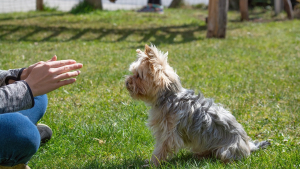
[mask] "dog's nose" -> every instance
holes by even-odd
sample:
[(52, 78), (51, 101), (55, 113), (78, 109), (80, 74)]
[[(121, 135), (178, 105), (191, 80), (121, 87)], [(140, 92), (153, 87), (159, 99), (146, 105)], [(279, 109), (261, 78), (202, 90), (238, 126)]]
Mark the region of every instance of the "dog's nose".
[(127, 80), (126, 82), (126, 86), (127, 88), (129, 84)]

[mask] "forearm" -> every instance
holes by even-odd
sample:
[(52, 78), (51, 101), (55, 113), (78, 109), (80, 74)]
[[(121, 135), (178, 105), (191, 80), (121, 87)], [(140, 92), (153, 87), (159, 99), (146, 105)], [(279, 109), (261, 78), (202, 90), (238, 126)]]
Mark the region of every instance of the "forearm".
[[(0, 87), (3, 86), (8, 85), (9, 80), (13, 80), (16, 81), (21, 80), (22, 73), (24, 69), (25, 68), (19, 68), (21, 69), (16, 69), (4, 70), (0, 70)], [(24, 80), (23, 78), (22, 80)]]
[(26, 109), (32, 108), (34, 105), (34, 99), (31, 90), (25, 81), (18, 81), (14, 83), (6, 86), (0, 87), (0, 114), (5, 113), (14, 112)]

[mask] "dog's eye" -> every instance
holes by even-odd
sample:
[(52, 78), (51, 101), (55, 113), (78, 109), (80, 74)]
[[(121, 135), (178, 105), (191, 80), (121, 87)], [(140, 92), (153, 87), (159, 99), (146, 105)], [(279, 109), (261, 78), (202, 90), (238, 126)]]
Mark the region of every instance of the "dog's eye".
[(144, 79), (143, 78), (143, 74), (141, 74), (137, 73), (136, 78)]

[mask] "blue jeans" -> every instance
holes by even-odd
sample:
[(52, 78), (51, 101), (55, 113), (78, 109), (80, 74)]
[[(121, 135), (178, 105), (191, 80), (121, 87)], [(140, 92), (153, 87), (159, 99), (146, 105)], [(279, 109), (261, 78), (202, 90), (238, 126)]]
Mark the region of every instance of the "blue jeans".
[(17, 112), (12, 113), (0, 114), (0, 166), (13, 166), (19, 164), (24, 164), (28, 162), (31, 158), (37, 151), (40, 145), (40, 135), (38, 129), (37, 131), (36, 123), (42, 118), (45, 113), (47, 106), (48, 102), (47, 95), (42, 95), (34, 98), (35, 104), (33, 108)]

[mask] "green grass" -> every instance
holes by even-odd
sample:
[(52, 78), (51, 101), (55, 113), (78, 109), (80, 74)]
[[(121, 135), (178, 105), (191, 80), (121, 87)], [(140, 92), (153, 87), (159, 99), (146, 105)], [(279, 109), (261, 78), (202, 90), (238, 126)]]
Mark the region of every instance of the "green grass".
[(206, 97), (214, 98), (216, 102), (221, 103), (227, 107), (244, 127), (251, 138), (255, 140), (270, 140), (272, 144), (268, 149), (254, 153), (249, 158), (225, 165), (216, 159), (197, 160), (186, 150), (181, 151), (160, 168), (300, 168), (300, 162), (300, 117), (300, 20), (285, 20), (285, 13), (273, 18), (270, 11), (261, 12), (258, 8), (252, 12), (249, 18), (257, 18), (249, 22), (239, 22), (239, 14), (235, 12), (228, 12), (227, 39), (206, 39), (206, 28), (204, 20), (208, 12), (194, 9), (166, 9), (164, 15), (148, 14), (140, 14), (133, 11), (97, 11), (87, 14), (75, 15), (59, 12), (36, 12), (5, 14), (0, 14), (0, 68), (4, 69), (24, 67), (41, 60), (47, 60), (56, 54), (59, 59), (74, 59), (83, 64), (82, 72), (74, 85), (63, 87), (48, 94), (49, 106), (45, 115), (40, 122), (48, 125), (54, 130), (53, 139), (41, 147), (28, 164), (32, 168), (71, 168), (141, 168), (145, 159), (150, 159), (154, 146), (154, 140), (146, 125), (149, 108), (143, 102), (132, 100), (124, 86), (124, 76), (128, 74), (129, 64), (135, 60), (137, 48), (143, 49), (145, 44), (153, 43), (163, 51), (169, 51), (169, 61), (171, 66), (175, 68), (180, 77), (184, 87), (203, 92)]

